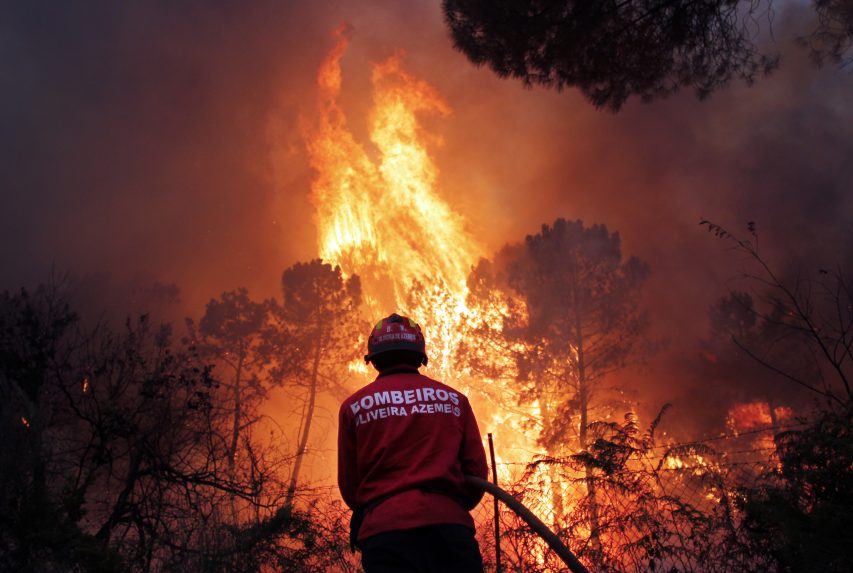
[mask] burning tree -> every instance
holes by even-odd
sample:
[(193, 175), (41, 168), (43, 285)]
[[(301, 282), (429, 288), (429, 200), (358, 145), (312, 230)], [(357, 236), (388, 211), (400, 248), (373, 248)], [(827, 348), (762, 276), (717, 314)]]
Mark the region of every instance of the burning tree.
[[(366, 310), (372, 317), (387, 314), (391, 310), (409, 313), (425, 325), (427, 339), (447, 341), (443, 347), (436, 346), (430, 358), (430, 368), (437, 368), (445, 379), (453, 370), (449, 362), (457, 338), (436, 336), (457, 330), (465, 297), (465, 278), (480, 252), (479, 244), (464, 230), (464, 221), (437, 192), (438, 169), (427, 145), (441, 140), (423, 133), (421, 116), (450, 114), (450, 107), (432, 86), (406, 72), (400, 53), (372, 67), (373, 104), (368, 114), (369, 138), (376, 151), (375, 158), (352, 134), (340, 103), (342, 86), (341, 60), (349, 42), (343, 30), (337, 30), (337, 42), (318, 73), (319, 106), (317, 122), (305, 131), (311, 164), (317, 173), (312, 184), (312, 197), (317, 209), (318, 248), (321, 259), (340, 266), (344, 274), (360, 276)], [(410, 296), (413, 288), (427, 295), (414, 302)]]
[(344, 385), (348, 364), (359, 355), (361, 338), (367, 329), (360, 317), (361, 289), (358, 276), (345, 278), (340, 269), (316, 259), (307, 263), (298, 263), (284, 271), (282, 278), (283, 303), (272, 310), (275, 318), (274, 339), (272, 345), (281, 360), (274, 372), (275, 376), (286, 380), (292, 388), (299, 388), (305, 392), (296, 398), (303, 403), (297, 435), (297, 444), (284, 505), (289, 507), (293, 503), (303, 462), (306, 454), (318, 396), (323, 389), (336, 390), (338, 395), (346, 395), (348, 391)]
[[(476, 371), (488, 375), (508, 364), (496, 364), (491, 357), (509, 356), (511, 369), (523, 389), (518, 396), (521, 402), (535, 405), (539, 432), (539, 442), (551, 457), (563, 456), (573, 448), (585, 451), (590, 447), (589, 429), (597, 408), (609, 409), (602, 395), (607, 377), (638, 358), (647, 323), (646, 314), (640, 310), (639, 299), (641, 288), (648, 274), (648, 268), (634, 257), (623, 261), (619, 234), (610, 232), (601, 224), (586, 229), (581, 221), (569, 222), (560, 218), (551, 226), (544, 225), (540, 234), (527, 237), (524, 245), (507, 247), (496, 258), (500, 265), (482, 262), (471, 277), (471, 307), (483, 306), (489, 297), (502, 299), (505, 315), (500, 323), (482, 323), (473, 336), (502, 347), (483, 354), (475, 346), (469, 364)], [(590, 536), (594, 539), (599, 532), (595, 467), (589, 464), (584, 470), (590, 503), (589, 520)], [(556, 525), (561, 526), (563, 498), (560, 486), (551, 486)], [(599, 410), (598, 416), (603, 418), (606, 413)]]

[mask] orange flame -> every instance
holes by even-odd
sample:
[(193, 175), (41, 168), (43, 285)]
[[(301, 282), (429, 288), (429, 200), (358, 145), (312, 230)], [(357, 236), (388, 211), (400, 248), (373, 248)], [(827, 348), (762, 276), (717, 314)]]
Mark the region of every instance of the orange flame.
[[(441, 140), (424, 132), (419, 119), (426, 114), (447, 116), (452, 110), (434, 88), (404, 71), (401, 52), (372, 67), (373, 100), (368, 123), (371, 152), (353, 136), (341, 105), (342, 81), (341, 61), (349, 44), (344, 28), (336, 31), (338, 41), (321, 66), (318, 77), (319, 108), (317, 121), (303, 129), (311, 164), (316, 172), (312, 185), (312, 198), (316, 211), (319, 255), (326, 261), (339, 265), (345, 274), (360, 276), (368, 312), (375, 318), (394, 310), (409, 314), (425, 327), (431, 368), (443, 380), (468, 390), (471, 384), (450, 360), (460, 344), (462, 320), (502, 327), (508, 309), (498, 296), (483, 302), (483, 307), (471, 308), (466, 304), (468, 273), (484, 249), (464, 230), (464, 219), (440, 196), (438, 170), (430, 147)], [(480, 387), (483, 400), (471, 399), (482, 427), (491, 429), (499, 443), (499, 461), (529, 461), (537, 450), (535, 435), (525, 424), (539, 416), (539, 406), (517, 407), (516, 389), (502, 387), (494, 381), (485, 379)], [(523, 465), (501, 464), (498, 471), (501, 484), (511, 483), (524, 469)], [(549, 501), (556, 487), (568, 498), (567, 484), (556, 484), (544, 470), (541, 476)], [(351, 372), (363, 372), (364, 364), (352, 364)], [(414, 284), (419, 285), (418, 297), (410, 297)]]
[[(338, 41), (322, 65), (318, 75), (319, 119), (306, 133), (311, 163), (317, 173), (312, 186), (312, 196), (316, 211), (320, 257), (341, 266), (343, 272), (361, 277), (369, 313), (376, 316), (394, 309), (412, 313), (425, 327), (431, 339), (445, 341), (443, 347), (434, 347), (438, 365), (445, 364), (453, 343), (445, 338), (465, 313), (466, 278), (470, 268), (482, 251), (464, 229), (464, 221), (437, 192), (438, 170), (427, 146), (418, 118), (423, 114), (449, 115), (450, 107), (431, 86), (404, 71), (401, 52), (372, 67), (373, 105), (369, 117), (369, 136), (378, 153), (375, 161), (351, 133), (339, 101), (342, 85), (341, 61), (349, 43), (343, 28), (337, 31)], [(419, 284), (433, 304), (407, 303), (412, 285)]]
[[(440, 142), (440, 138), (424, 132), (418, 119), (427, 114), (447, 116), (452, 109), (433, 87), (404, 70), (401, 52), (372, 67), (373, 102), (369, 115), (369, 137), (374, 147), (368, 152), (352, 133), (341, 105), (342, 83), (341, 61), (347, 51), (348, 39), (345, 28), (336, 30), (337, 41), (320, 68), (317, 81), (319, 102), (318, 116), (312, 125), (303, 128), (312, 167), (316, 172), (312, 185), (312, 199), (315, 206), (319, 253), (324, 260), (340, 265), (344, 273), (361, 277), (368, 312), (375, 318), (392, 310), (408, 313), (425, 327), (430, 357), (430, 368), (443, 380), (470, 390), (470, 383), (451, 360), (461, 341), (460, 325), (463, 320), (502, 328), (508, 310), (500, 297), (494, 296), (475, 309), (466, 305), (467, 277), (473, 263), (484, 253), (480, 244), (464, 230), (464, 219), (438, 194), (438, 170), (428, 143)], [(538, 405), (520, 415), (515, 389), (505, 388), (491, 379), (482, 381), (480, 394), (492, 404), (473, 401), (484, 427), (494, 428), (502, 452), (510, 459), (527, 460), (536, 450), (534, 435), (524, 423), (538, 417)], [(366, 372), (362, 363), (350, 366), (352, 372)], [(421, 285), (417, 297), (410, 297), (413, 284)], [(509, 471), (502, 479), (510, 479)]]
[(793, 415), (792, 409), (785, 407), (775, 407), (772, 413), (770, 409), (771, 407), (767, 402), (759, 401), (761, 402), (739, 403), (734, 405), (729, 411), (728, 421), (735, 433), (772, 426), (776, 422), (790, 419)]

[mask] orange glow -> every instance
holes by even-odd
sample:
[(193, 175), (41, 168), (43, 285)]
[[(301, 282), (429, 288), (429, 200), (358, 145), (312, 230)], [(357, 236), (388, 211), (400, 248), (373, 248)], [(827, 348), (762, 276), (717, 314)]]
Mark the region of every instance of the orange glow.
[(30, 428), (30, 423), (28, 419), (26, 417), (22, 416), (21, 419), (22, 424), (27, 428)]
[[(368, 311), (371, 319), (394, 310), (409, 313), (424, 325), (431, 349), (431, 366), (445, 374), (454, 343), (453, 333), (467, 311), (465, 307), (466, 279), (471, 266), (483, 251), (464, 230), (464, 221), (437, 192), (438, 171), (425, 140), (439, 141), (424, 134), (418, 118), (427, 114), (446, 116), (451, 112), (449, 106), (431, 86), (407, 73), (402, 66), (403, 55), (399, 53), (372, 67), (373, 105), (369, 115), (369, 137), (377, 152), (375, 160), (351, 133), (339, 101), (342, 86), (341, 61), (349, 43), (343, 29), (337, 31), (338, 42), (322, 65), (318, 75), (319, 119), (305, 131), (311, 163), (317, 173), (312, 186), (312, 198), (315, 205), (320, 257), (341, 267), (346, 274), (357, 274), (361, 278)], [(414, 284), (423, 287), (419, 301), (407, 300)]]
[[(467, 278), (474, 263), (485, 254), (481, 245), (465, 230), (465, 222), (442, 195), (438, 170), (430, 151), (441, 139), (424, 131), (420, 119), (426, 115), (448, 116), (452, 110), (434, 88), (405, 71), (400, 53), (372, 67), (372, 107), (367, 118), (370, 148), (355, 139), (340, 102), (343, 87), (341, 63), (349, 44), (344, 28), (336, 31), (337, 41), (318, 71), (318, 118), (302, 128), (314, 174), (312, 189), (320, 258), (340, 266), (344, 274), (360, 276), (369, 320), (396, 311), (408, 314), (423, 325), (430, 355), (429, 373), (467, 392), (477, 386), (471, 400), (482, 430), (494, 432), (498, 453), (498, 481), (503, 485), (514, 484), (541, 449), (537, 443), (544, 404), (519, 405), (521, 388), (504, 380), (471, 380), (452, 362), (461, 342), (462, 321), (474, 326), (488, 324), (492, 329), (502, 330), (508, 315), (507, 304), (499, 293), (487, 294), (480, 307), (472, 308), (467, 301)], [(572, 510), (574, 491), (544, 464), (537, 466), (531, 479), (541, 486), (540, 512), (547, 521)], [(495, 350), (489, 360), (507, 374), (516, 368), (508, 353)], [(362, 361), (349, 365), (353, 375), (369, 375)], [(547, 552), (544, 544), (535, 558), (543, 564)], [(411, 297), (414, 284), (418, 295)]]
[[(441, 195), (438, 171), (430, 150), (441, 139), (424, 131), (419, 119), (425, 115), (447, 116), (452, 110), (434, 88), (405, 71), (400, 53), (372, 67), (373, 102), (369, 115), (370, 152), (353, 136), (339, 101), (342, 93), (341, 61), (349, 44), (344, 29), (336, 31), (337, 42), (318, 71), (319, 110), (317, 119), (303, 130), (312, 166), (316, 172), (312, 185), (312, 199), (315, 206), (320, 257), (341, 267), (345, 274), (360, 276), (368, 315), (371, 320), (395, 310), (418, 320), (424, 328), (430, 355), (429, 373), (468, 392), (473, 382), (452, 362), (460, 343), (462, 321), (502, 328), (508, 309), (497, 294), (478, 308), (468, 307), (466, 280), (472, 266), (485, 251), (465, 230), (465, 222)], [(535, 428), (529, 422), (539, 418), (539, 406), (519, 407), (516, 388), (509, 388), (495, 380), (480, 380), (477, 384), (479, 397), (471, 397), (482, 430), (494, 431), (500, 457), (514, 462), (529, 461), (538, 451)], [(524, 465), (513, 466), (499, 465), (499, 479), (504, 485), (517, 480)], [(546, 486), (549, 501), (556, 485), (543, 468), (536, 473)], [(369, 375), (362, 361), (349, 366), (353, 374)], [(493, 361), (512, 369), (511, 359), (498, 356)], [(413, 285), (418, 285), (417, 296), (411, 296)]]
[(793, 419), (794, 415), (792, 408), (784, 406), (781, 406), (774, 409), (777, 419), (781, 421), (785, 421)]
[[(770, 405), (766, 402), (761, 402), (739, 403), (730, 408), (728, 417), (729, 425), (736, 433), (760, 428), (771, 427), (774, 423), (773, 416), (771, 416)], [(791, 409), (787, 407), (776, 407), (773, 412), (777, 422), (791, 419), (793, 413)]]
[(684, 461), (677, 457), (673, 456), (666, 458), (665, 465), (666, 469), (682, 469), (685, 465)]
[[(344, 85), (341, 65), (349, 42), (344, 29), (337, 30), (337, 42), (321, 66), (317, 80), (318, 112), (313, 122), (302, 127), (314, 176), (311, 196), (315, 211), (319, 257), (340, 267), (345, 274), (360, 276), (368, 320), (372, 321), (393, 311), (407, 314), (424, 326), (430, 360), (427, 373), (455, 386), (469, 395), (482, 432), (493, 432), (497, 451), (499, 483), (505, 487), (523, 481), (530, 485), (530, 496), (524, 499), (542, 519), (562, 529), (568, 516), (585, 511), (584, 498), (592, 489), (582, 485), (584, 469), (527, 464), (542, 454), (559, 458), (574, 452), (568, 443), (544, 451), (538, 439), (549, 416), (553, 416), (557, 389), (542, 385), (535, 396), (524, 396), (513, 354), (533, 355), (517, 341), (509, 349), (488, 341), (476, 351), (485, 354), (494, 379), (476, 379), (457, 364), (463, 325), (502, 331), (511, 313), (525, 313), (524, 302), (508, 300), (502, 291), (480, 293), (476, 308), (468, 299), (467, 278), (474, 263), (485, 254), (483, 247), (466, 231), (466, 223), (441, 193), (441, 178), (432, 152), (441, 139), (424, 131), (421, 121), (425, 115), (444, 117), (452, 113), (448, 104), (434, 88), (405, 71), (400, 53), (372, 66), (372, 105), (367, 117), (369, 143), (359, 141), (348, 124), (341, 101)], [(721, 471), (718, 460), (695, 451), (663, 460), (675, 483)], [(736, 405), (729, 413), (730, 427), (737, 432), (771, 425), (770, 407), (763, 402)], [(353, 385), (368, 380), (371, 372), (361, 360), (349, 364)], [(529, 555), (540, 566), (546, 565), (550, 555), (545, 545), (536, 541)], [(573, 535), (585, 540), (592, 535), (592, 521), (573, 524)], [(712, 488), (701, 496), (709, 502), (719, 503), (724, 493)], [(639, 431), (637, 415), (631, 411), (625, 421)], [(777, 419), (790, 416), (790, 411), (775, 409)], [(608, 543), (608, 532), (597, 537), (600, 542)], [(714, 363), (717, 357), (706, 352), (705, 359)], [(564, 363), (560, 372), (572, 373)]]
[(771, 422), (768, 405), (764, 402), (755, 402), (751, 403), (743, 403), (734, 405), (730, 411), (730, 417), (737, 431), (743, 431), (761, 427), (769, 426)]

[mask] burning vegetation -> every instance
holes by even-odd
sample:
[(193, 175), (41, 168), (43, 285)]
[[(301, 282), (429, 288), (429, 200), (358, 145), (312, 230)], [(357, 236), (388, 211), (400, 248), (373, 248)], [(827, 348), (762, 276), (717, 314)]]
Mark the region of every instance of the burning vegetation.
[[(640, 419), (641, 399), (628, 399), (618, 375), (654, 352), (641, 295), (651, 269), (639, 259), (624, 255), (619, 234), (603, 225), (560, 219), (489, 256), (439, 191), (439, 171), (429, 150), (436, 142), (419, 123), (423, 114), (449, 115), (450, 107), (430, 85), (406, 72), (400, 53), (373, 66), (369, 145), (354, 138), (339, 101), (343, 89), (341, 66), (348, 40), (342, 30), (318, 75), (318, 114), (302, 128), (315, 176), (311, 190), (318, 235), (318, 259), (294, 264), (282, 273), (280, 299), (254, 300), (246, 289), (228, 291), (208, 303), (199, 321), (188, 320), (180, 335), (146, 315), (118, 327), (81, 321), (55, 287), (0, 298), (0, 388), (3, 398), (1, 568), (12, 570), (161, 571), (358, 571), (357, 559), (347, 550), (347, 514), (328, 480), (327, 436), (332, 429), (323, 413), (370, 377), (360, 360), (370, 319), (394, 310), (416, 317), (425, 327), (431, 374), (467, 392), (483, 428), (497, 437), (497, 481), (536, 512), (592, 571), (764, 571), (807, 570), (846, 571), (853, 559), (840, 535), (851, 522), (850, 360), (853, 335), (853, 298), (844, 272), (823, 273), (810, 284), (823, 290), (793, 288), (775, 276), (753, 246), (710, 223), (708, 228), (756, 260), (760, 300), (732, 292), (711, 311), (712, 331), (696, 368), (706, 368), (709, 380), (742, 380), (745, 364), (758, 365), (810, 391), (823, 401), (813, 419), (796, 418), (796, 408), (763, 382), (731, 400), (714, 433), (700, 442), (664, 433), (668, 404), (648, 421)], [(503, 571), (559, 571), (563, 568), (549, 548), (509, 511), (500, 511), (501, 538), (491, 533), (489, 507), (477, 509), (481, 541), (490, 571), (497, 568), (490, 550), (500, 542)]]

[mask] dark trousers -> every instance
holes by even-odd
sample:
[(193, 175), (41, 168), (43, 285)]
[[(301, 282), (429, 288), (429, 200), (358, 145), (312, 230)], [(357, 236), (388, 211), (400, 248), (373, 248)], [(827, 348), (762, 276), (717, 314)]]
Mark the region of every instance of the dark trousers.
[(389, 531), (372, 536), (361, 543), (362, 563), (366, 573), (483, 573), (482, 557), (473, 530), (462, 525), (440, 524), (404, 530)]

